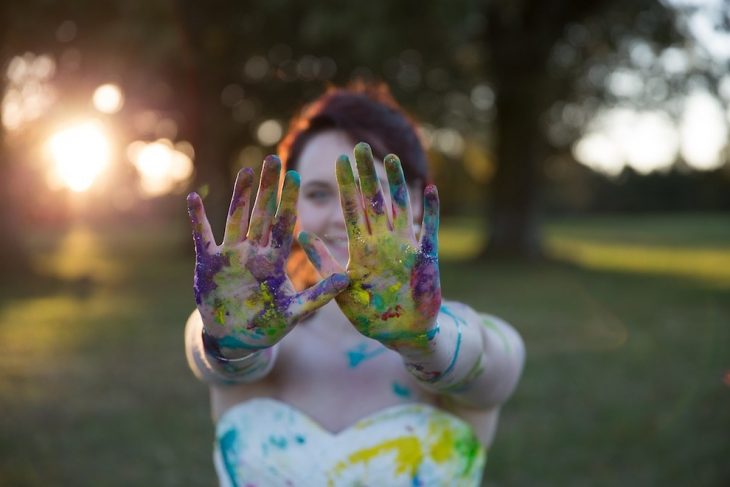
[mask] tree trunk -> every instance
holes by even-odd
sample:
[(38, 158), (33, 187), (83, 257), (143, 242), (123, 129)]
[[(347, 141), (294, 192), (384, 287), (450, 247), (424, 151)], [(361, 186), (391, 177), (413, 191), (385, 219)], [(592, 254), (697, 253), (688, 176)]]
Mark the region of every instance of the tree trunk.
[(541, 121), (552, 100), (551, 84), (546, 67), (551, 47), (560, 31), (551, 22), (562, 2), (546, 3), (529, 0), (493, 0), (485, 4), (487, 24), (484, 34), (485, 50), (489, 63), (496, 99), (496, 157), (497, 167), (486, 214), (490, 216), (488, 228), (488, 244), (481, 257), (537, 258), (542, 255), (539, 213), (541, 166), (547, 154), (547, 144)]
[(496, 127), (496, 148), (497, 168), (492, 185), (491, 199), (489, 203), (491, 217), (488, 229), (488, 245), (484, 254), (493, 257), (518, 257), (533, 258), (541, 256), (542, 252), (539, 219), (539, 208), (541, 169), (542, 162), (546, 154), (544, 136), (540, 121), (543, 112), (542, 87), (539, 79), (518, 74), (500, 73), (495, 89), (497, 114)]
[(3, 230), (0, 239), (0, 280), (12, 280), (19, 276), (27, 276), (32, 270), (29, 254), (21, 239), (22, 227), (18, 213), (23, 211), (22, 201), (15, 201), (16, 191), (12, 191), (12, 185), (14, 180), (12, 168), (2, 141), (2, 128), (0, 128), (0, 192), (3, 200), (0, 206), (0, 224)]
[[(2, 198), (2, 204), (0, 204), (0, 224), (2, 228), (2, 237), (0, 237), (0, 280), (7, 279), (11, 280), (16, 276), (27, 275), (31, 270), (30, 258), (21, 238), (21, 225), (19, 219), (19, 208), (22, 208), (22, 202), (14, 201), (12, 195), (18, 191), (11, 191), (14, 180), (13, 175), (13, 168), (5, 144), (5, 130), (0, 120), (0, 194)], [(6, 82), (5, 70), (10, 54), (6, 42), (7, 30), (9, 23), (5, 4), (0, 1), (0, 56), (0, 104), (5, 96)]]

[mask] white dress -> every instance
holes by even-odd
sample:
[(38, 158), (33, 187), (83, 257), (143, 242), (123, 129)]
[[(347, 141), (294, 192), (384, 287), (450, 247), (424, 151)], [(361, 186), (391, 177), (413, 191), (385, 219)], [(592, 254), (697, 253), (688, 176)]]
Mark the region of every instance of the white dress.
[(221, 417), (217, 425), (214, 459), (221, 487), (307, 486), (479, 486), (487, 452), (475, 435), (470, 425), (458, 417), (429, 405), (416, 403), (396, 405), (370, 415), (339, 433), (331, 433), (300, 411), (283, 402), (268, 398), (256, 398), (234, 406)]

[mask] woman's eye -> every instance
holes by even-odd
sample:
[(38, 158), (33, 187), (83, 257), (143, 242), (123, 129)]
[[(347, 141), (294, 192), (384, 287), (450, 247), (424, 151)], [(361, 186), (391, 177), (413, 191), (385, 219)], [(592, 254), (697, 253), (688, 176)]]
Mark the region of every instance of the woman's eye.
[(320, 202), (324, 202), (332, 195), (331, 191), (323, 190), (310, 190), (305, 193), (305, 197), (310, 200), (316, 203)]

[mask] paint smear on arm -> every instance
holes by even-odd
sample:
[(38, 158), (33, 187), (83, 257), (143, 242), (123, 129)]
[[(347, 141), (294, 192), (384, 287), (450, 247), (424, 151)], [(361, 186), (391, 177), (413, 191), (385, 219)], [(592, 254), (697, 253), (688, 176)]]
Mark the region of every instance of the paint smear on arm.
[(369, 343), (361, 343), (346, 352), (349, 368), (356, 368), (363, 362), (372, 358), (384, 352), (386, 348), (382, 346), (378, 345), (369, 346)]

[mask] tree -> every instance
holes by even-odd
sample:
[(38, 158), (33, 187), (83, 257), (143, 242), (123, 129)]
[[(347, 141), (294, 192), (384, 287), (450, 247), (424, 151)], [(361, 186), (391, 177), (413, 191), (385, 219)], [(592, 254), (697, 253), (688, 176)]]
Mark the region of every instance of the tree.
[[(649, 0), (630, 1), (562, 0), (543, 2), (536, 0), (492, 0), (485, 3), (486, 24), (483, 37), (485, 49), (485, 66), (496, 95), (495, 150), (498, 161), (490, 204), (489, 244), (483, 256), (537, 257), (542, 253), (539, 220), (539, 212), (543, 171), (547, 157), (565, 153), (584, 127), (579, 122), (561, 143), (549, 139), (549, 124), (561, 124), (549, 111), (571, 102), (579, 104), (590, 101), (580, 120), (584, 123), (600, 104), (614, 101), (606, 82), (609, 74), (614, 68), (631, 64), (631, 49), (641, 44), (656, 52), (674, 44), (685, 50), (691, 42), (679, 19), (680, 12), (664, 2)], [(668, 97), (686, 87), (688, 77), (677, 81), (673, 92), (654, 102), (654, 107), (666, 104)], [(591, 68), (601, 67), (602, 79), (588, 80)], [(712, 78), (712, 70), (700, 70), (704, 76)], [(644, 103), (652, 98), (641, 95)]]
[[(541, 254), (540, 219), (542, 176), (548, 160), (567, 151), (591, 113), (614, 99), (605, 79), (614, 67), (631, 64), (631, 46), (640, 42), (656, 52), (671, 44), (685, 50), (688, 37), (674, 8), (657, 0), (558, 0), (545, 3), (534, 0), (459, 0), (435, 2), (360, 2), (347, 5), (325, 2), (305, 4), (291, 0), (251, 0), (244, 2), (176, 0), (172, 2), (119, 1), (115, 2), (29, 0), (3, 12), (5, 42), (1, 62), (25, 50), (61, 54), (70, 46), (84, 54), (80, 70), (63, 73), (58, 82), (70, 90), (85, 82), (88, 88), (111, 77), (119, 81), (127, 93), (126, 109), (118, 116), (129, 122), (134, 110), (152, 109), (168, 113), (179, 125), (179, 137), (192, 141), (196, 151), (197, 188), (209, 184), (212, 190), (206, 203), (215, 219), (224, 214), (226, 196), (240, 149), (260, 145), (259, 151), (273, 151), (273, 145), (262, 146), (255, 133), (263, 120), (288, 121), (294, 109), (320, 93), (328, 83), (343, 84), (354, 76), (386, 79), (403, 105), (436, 128), (445, 127), (495, 155), (496, 173), (487, 186), (492, 196), (488, 203), (489, 243), (484, 255), (537, 256)], [(61, 21), (74, 20), (80, 34), (69, 44), (60, 46), (55, 34)], [(569, 104), (579, 108), (579, 122), (567, 123), (554, 115)], [(163, 82), (171, 95), (159, 97), (151, 88)], [(687, 83), (690, 73), (670, 83), (679, 92)], [(457, 151), (433, 160), (459, 163)]]

